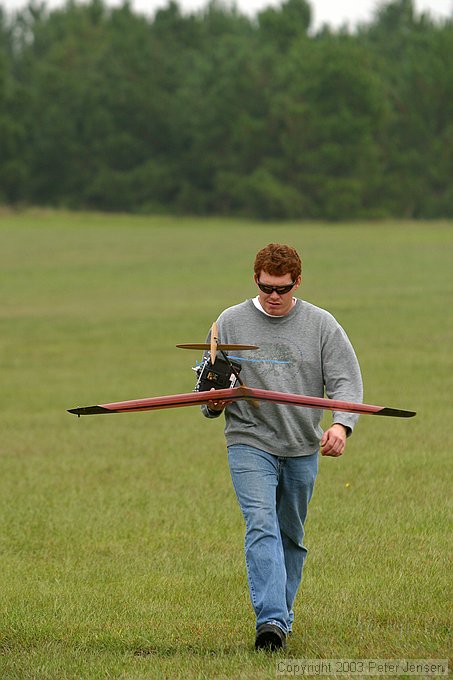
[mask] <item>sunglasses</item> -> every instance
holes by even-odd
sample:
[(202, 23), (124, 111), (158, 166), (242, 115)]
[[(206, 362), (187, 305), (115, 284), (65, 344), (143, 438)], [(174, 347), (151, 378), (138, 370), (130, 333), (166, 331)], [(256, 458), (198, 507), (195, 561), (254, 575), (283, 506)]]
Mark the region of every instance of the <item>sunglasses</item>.
[(282, 295), (287, 293), (291, 291), (295, 284), (295, 282), (287, 285), (277, 286), (273, 286), (266, 284), (260, 283), (262, 282), (257, 281), (258, 286), (261, 291), (267, 294), (271, 294), (275, 291), (278, 295)]

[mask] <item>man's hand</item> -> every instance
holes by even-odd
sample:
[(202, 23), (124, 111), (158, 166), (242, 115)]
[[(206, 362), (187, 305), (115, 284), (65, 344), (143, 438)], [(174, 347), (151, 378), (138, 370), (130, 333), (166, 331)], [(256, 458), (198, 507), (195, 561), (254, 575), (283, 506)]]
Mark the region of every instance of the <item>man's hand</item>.
[[(213, 412), (219, 411), (219, 412), (223, 411), (227, 403), (226, 401), (216, 400), (211, 400), (213, 401), (209, 401), (207, 405), (210, 411), (215, 411)], [(213, 388), (212, 387), (210, 391), (217, 391)]]
[(327, 430), (324, 433), (321, 440), (321, 454), (325, 456), (337, 457), (342, 455), (345, 449), (346, 444), (347, 432), (346, 427), (338, 423), (333, 425)]

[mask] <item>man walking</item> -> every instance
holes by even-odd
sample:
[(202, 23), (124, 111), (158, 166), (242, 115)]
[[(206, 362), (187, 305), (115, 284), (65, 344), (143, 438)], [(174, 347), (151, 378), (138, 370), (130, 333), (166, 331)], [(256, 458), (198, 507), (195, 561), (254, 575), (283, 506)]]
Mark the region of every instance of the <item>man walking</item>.
[[(267, 403), (255, 408), (245, 401), (226, 404), (214, 399), (208, 406), (202, 407), (204, 415), (213, 418), (225, 410), (228, 457), (233, 484), (246, 525), (245, 555), (251, 601), (256, 615), (256, 632), (255, 647), (273, 650), (283, 647), (293, 624), (293, 605), (300, 582), (307, 550), (303, 544), (305, 520), (317, 473), (319, 451), (326, 456), (341, 456), (359, 416), (347, 413), (333, 412), (333, 424), (323, 433), (320, 425), (322, 411)], [(273, 390), (355, 402), (362, 402), (362, 382), (357, 358), (345, 332), (330, 313), (294, 296), (301, 283), (301, 261), (297, 251), (286, 245), (271, 243), (257, 253), (254, 265), (254, 279), (258, 289), (257, 296), (224, 311), (216, 322), (222, 343), (256, 344), (260, 348), (253, 353), (253, 359), (240, 357), (244, 382), (254, 387)]]

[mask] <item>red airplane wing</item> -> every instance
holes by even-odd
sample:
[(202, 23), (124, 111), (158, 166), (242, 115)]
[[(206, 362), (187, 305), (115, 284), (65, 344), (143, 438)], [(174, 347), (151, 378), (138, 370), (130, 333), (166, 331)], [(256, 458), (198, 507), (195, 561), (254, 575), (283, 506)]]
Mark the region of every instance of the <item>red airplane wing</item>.
[(68, 411), (79, 416), (83, 415), (122, 412), (131, 412), (175, 408), (192, 405), (207, 404), (211, 400), (231, 402), (238, 400), (249, 400), (268, 401), (273, 403), (325, 410), (348, 412), (352, 413), (400, 417), (414, 417), (416, 412), (386, 407), (299, 395), (245, 387), (239, 387), (216, 390), (214, 395), (208, 391), (187, 393), (134, 400), (70, 409)]

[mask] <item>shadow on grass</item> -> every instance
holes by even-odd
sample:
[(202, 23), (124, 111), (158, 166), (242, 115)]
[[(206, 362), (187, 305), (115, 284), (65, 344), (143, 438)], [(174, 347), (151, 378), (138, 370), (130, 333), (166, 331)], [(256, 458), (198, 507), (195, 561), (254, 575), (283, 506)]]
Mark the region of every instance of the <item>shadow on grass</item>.
[(224, 645), (215, 647), (201, 644), (193, 644), (181, 642), (174, 644), (145, 645), (136, 647), (131, 650), (134, 656), (147, 658), (151, 656), (166, 657), (186, 656), (203, 657), (210, 657), (241, 656), (244, 654), (255, 653), (253, 646), (242, 643), (238, 644)]

